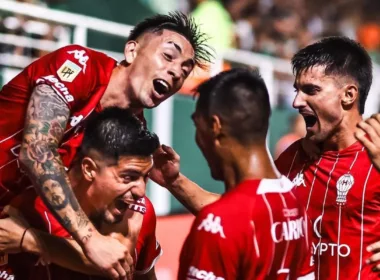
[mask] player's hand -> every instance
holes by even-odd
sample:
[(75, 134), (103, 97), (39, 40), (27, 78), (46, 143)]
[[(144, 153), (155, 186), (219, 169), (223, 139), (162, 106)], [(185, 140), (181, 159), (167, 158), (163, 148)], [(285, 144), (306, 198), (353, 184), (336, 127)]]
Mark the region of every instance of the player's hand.
[(109, 236), (104, 236), (100, 234), (95, 229), (91, 236), (84, 244), (84, 252), (87, 258), (96, 266), (103, 271), (103, 273), (112, 279), (124, 279), (133, 280), (133, 259), (130, 255), (126, 247), (116, 239)]
[(372, 256), (367, 260), (366, 261), (367, 264), (372, 264), (374, 265), (373, 270), (376, 271), (380, 271), (380, 262), (379, 264), (380, 258), (380, 241), (379, 241), (372, 244), (367, 247), (367, 251), (372, 253)]
[(355, 137), (363, 144), (367, 151), (371, 160), (378, 171), (380, 171), (380, 114), (376, 114), (364, 121), (361, 121), (357, 126), (357, 130), (355, 133)]
[(9, 253), (17, 253), (21, 252), (21, 240), (24, 232), (28, 228), (15, 218), (13, 217), (7, 217), (9, 218), (0, 219), (0, 252)]
[(319, 157), (321, 153), (321, 151), (320, 149), (315, 143), (308, 139), (304, 138), (301, 140), (301, 144), (302, 148), (308, 157), (312, 160), (317, 160)]
[(160, 185), (164, 187), (168, 187), (179, 177), (180, 169), (180, 156), (170, 147), (163, 145), (161, 145), (156, 151), (153, 156), (154, 166), (150, 173), (150, 178), (155, 182)]

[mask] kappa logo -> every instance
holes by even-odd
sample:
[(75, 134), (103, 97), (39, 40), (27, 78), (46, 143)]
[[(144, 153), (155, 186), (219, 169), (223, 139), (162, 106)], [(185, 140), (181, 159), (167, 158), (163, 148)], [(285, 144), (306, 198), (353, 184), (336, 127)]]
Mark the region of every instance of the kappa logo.
[(338, 180), (336, 185), (337, 191), (337, 195), (336, 202), (338, 205), (342, 205), (346, 204), (347, 200), (347, 196), (348, 192), (352, 187), (354, 183), (354, 177), (350, 174), (349, 173), (342, 175)]
[(304, 179), (304, 174), (300, 172), (300, 173), (297, 174), (295, 178), (294, 178), (292, 182), (294, 185), (298, 187), (302, 185), (303, 187), (307, 187), (306, 186)]
[(222, 277), (218, 277), (213, 273), (215, 272), (208, 272), (204, 270), (201, 270), (193, 266), (191, 266), (188, 271), (187, 278), (188, 279), (209, 280), (224, 280), (226, 279)]
[(198, 227), (197, 229), (200, 231), (201, 230), (203, 230), (207, 232), (211, 232), (213, 234), (219, 234), (222, 238), (226, 238), (223, 228), (221, 224), (221, 218), (218, 216), (214, 216), (214, 214), (210, 213), (206, 216), (208, 217), (204, 219)]
[(72, 82), (77, 76), (81, 71), (83, 69), (76, 64), (69, 60), (66, 60), (59, 69), (58, 68), (57, 74), (62, 81), (68, 82)]
[(89, 59), (89, 58), (84, 50), (75, 50), (73, 51), (69, 51), (66, 53), (73, 54), (74, 54), (74, 58), (78, 60), (79, 64), (83, 66), (83, 73), (85, 73), (87, 65), (88, 64), (86, 64)]

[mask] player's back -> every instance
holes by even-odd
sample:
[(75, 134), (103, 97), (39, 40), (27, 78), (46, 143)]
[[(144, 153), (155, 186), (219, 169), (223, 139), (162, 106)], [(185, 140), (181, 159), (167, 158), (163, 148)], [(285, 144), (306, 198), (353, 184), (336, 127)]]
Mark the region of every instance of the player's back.
[(307, 219), (303, 208), (298, 200), (292, 192), (293, 184), (284, 177), (280, 179), (247, 180), (240, 184), (234, 189), (227, 193), (218, 201), (204, 208), (199, 214), (185, 243), (181, 256), (181, 265), (178, 279), (209, 279), (200, 277), (204, 274), (213, 275), (217, 280), (230, 279), (295, 279), (303, 274), (300, 270), (310, 254), (307, 230)]

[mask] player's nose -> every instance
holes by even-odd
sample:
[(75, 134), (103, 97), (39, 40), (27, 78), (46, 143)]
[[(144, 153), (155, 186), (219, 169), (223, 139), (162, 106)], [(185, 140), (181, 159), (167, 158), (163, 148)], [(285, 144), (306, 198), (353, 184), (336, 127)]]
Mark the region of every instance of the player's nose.
[(177, 81), (181, 78), (181, 68), (180, 66), (173, 63), (172, 66), (171, 64), (168, 70), (168, 73), (175, 83)]
[(302, 92), (298, 92), (295, 97), (292, 106), (293, 104), (293, 108), (298, 109), (306, 106), (306, 102), (304, 94)]
[(141, 179), (137, 181), (136, 182), (136, 183), (131, 190), (132, 195), (134, 200), (137, 200), (145, 196), (146, 192), (146, 180), (142, 176)]

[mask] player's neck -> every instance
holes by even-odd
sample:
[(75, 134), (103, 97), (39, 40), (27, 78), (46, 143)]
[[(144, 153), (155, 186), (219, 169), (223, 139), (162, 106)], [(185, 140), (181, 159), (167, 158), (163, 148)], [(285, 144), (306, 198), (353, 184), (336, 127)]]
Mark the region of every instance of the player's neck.
[(353, 113), (344, 118), (339, 126), (337, 130), (330, 138), (323, 142), (323, 151), (339, 151), (347, 148), (353, 144), (357, 141), (354, 135), (356, 129), (356, 125), (362, 120), (362, 116), (358, 113)]
[(243, 181), (250, 179), (275, 179), (280, 178), (280, 174), (275, 167), (272, 158), (269, 153), (265, 144), (260, 145), (242, 146), (238, 144), (231, 143), (231, 147), (227, 153), (226, 157), (223, 161), (224, 180), (226, 191), (230, 190)]
[(118, 66), (113, 69), (109, 83), (100, 101), (100, 105), (104, 108), (115, 106), (122, 108), (129, 109), (135, 113), (140, 113), (144, 108), (133, 108), (129, 92), (130, 92), (128, 80), (129, 72), (129, 68), (122, 63), (121, 62)]

